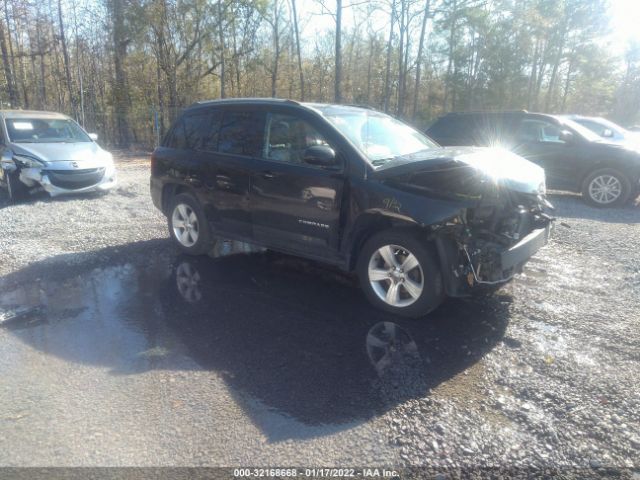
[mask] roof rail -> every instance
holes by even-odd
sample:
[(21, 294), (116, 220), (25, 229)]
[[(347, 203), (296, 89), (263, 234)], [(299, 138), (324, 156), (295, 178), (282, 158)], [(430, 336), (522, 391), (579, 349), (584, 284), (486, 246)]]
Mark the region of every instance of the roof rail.
[(363, 104), (344, 104), (344, 106), (360, 108), (377, 111), (377, 109), (376, 108), (369, 105)]
[(454, 115), (475, 114), (487, 114), (492, 113), (490, 114), (513, 113), (530, 113), (524, 109), (515, 109), (513, 110), (475, 110), (463, 111), (449, 112), (445, 115)]

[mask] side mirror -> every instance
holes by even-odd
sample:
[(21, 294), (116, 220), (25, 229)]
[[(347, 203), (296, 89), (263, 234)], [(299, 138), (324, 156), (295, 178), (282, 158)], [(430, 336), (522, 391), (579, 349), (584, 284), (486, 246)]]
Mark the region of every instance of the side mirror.
[(304, 152), (304, 162), (311, 165), (327, 167), (334, 166), (337, 164), (336, 152), (331, 147), (324, 145), (316, 145), (307, 148)]
[(607, 138), (611, 138), (614, 136), (614, 132), (610, 129), (606, 128), (607, 129), (604, 129), (601, 135), (602, 137)]
[(97, 141), (98, 139), (98, 134), (96, 133), (89, 133), (88, 135), (93, 141)]
[(565, 130), (560, 131), (559, 139), (562, 141), (568, 144), (573, 143), (575, 139), (574, 135), (571, 131)]

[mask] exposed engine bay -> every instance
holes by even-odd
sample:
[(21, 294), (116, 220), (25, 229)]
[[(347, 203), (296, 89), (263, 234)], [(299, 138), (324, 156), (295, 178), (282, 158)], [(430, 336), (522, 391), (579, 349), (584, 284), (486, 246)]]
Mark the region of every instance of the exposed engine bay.
[(434, 227), (434, 238), (441, 258), (446, 265), (445, 284), (449, 295), (464, 295), (477, 286), (500, 285), (510, 280), (517, 273), (521, 272), (524, 264), (536, 251), (547, 243), (550, 235), (553, 218), (546, 212), (554, 207), (541, 195), (520, 193), (510, 190), (502, 190), (499, 196), (489, 199), (483, 199), (473, 208), (464, 209), (462, 214), (443, 224)]

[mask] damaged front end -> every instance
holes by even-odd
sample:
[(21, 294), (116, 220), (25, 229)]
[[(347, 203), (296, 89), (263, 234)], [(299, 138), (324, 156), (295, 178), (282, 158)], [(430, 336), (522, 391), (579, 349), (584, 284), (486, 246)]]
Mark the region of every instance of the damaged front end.
[[(446, 293), (450, 296), (463, 296), (482, 286), (498, 286), (510, 280), (538, 250), (548, 243), (553, 219), (548, 213), (554, 207), (546, 200), (545, 174), (541, 168), (512, 153), (496, 149), (463, 148), (437, 150), (418, 162), (410, 162), (378, 172), (378, 176), (390, 186), (431, 199), (423, 208), (414, 210), (412, 217), (429, 230), (429, 239), (435, 244), (440, 261)], [(456, 207), (456, 213), (444, 220), (433, 222), (428, 217), (429, 212), (438, 211), (437, 200)]]
[(465, 209), (461, 215), (440, 225), (433, 226), (433, 236), (445, 273), (446, 290), (450, 296), (466, 295), (479, 286), (494, 286), (504, 284), (521, 272), (524, 265), (537, 251), (548, 243), (550, 237), (553, 219), (546, 211), (552, 207), (543, 195), (517, 192), (506, 190), (497, 198), (481, 200), (476, 207)]
[(2, 159), (2, 166), (5, 176), (12, 175), (19, 184), (22, 190), (29, 193), (33, 193), (44, 190), (52, 196), (100, 190), (108, 190), (116, 184), (116, 172), (110, 154), (108, 158), (96, 160), (44, 162), (34, 157), (14, 153), (11, 155), (5, 154)]

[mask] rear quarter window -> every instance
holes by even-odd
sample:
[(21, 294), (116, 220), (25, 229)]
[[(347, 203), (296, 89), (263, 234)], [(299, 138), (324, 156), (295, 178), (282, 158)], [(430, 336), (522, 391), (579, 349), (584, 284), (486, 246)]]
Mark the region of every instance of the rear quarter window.
[(444, 117), (436, 121), (436, 123), (428, 130), (428, 134), (432, 135), (437, 139), (438, 137), (447, 138), (465, 138), (469, 136), (470, 132), (474, 125), (473, 119), (467, 116), (450, 116)]
[(222, 153), (249, 156), (261, 156), (264, 141), (264, 132), (265, 116), (263, 112), (230, 110), (224, 113), (218, 140), (218, 152)]
[(215, 150), (217, 146), (221, 117), (221, 112), (215, 110), (211, 111), (205, 111), (186, 114), (179, 119), (165, 139), (164, 146), (171, 148), (191, 150)]

